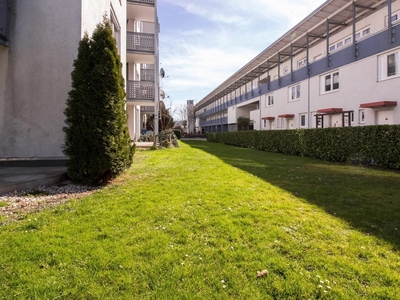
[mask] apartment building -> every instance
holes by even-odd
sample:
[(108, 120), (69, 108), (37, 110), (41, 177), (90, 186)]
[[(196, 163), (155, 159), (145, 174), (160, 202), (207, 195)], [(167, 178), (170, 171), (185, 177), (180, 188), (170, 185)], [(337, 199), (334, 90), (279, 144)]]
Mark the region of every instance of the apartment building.
[(400, 109), (397, 105), (400, 100), (400, 1), (388, 0), (330, 0), (323, 4), (210, 93), (195, 106), (196, 116), (203, 132), (237, 131), (237, 118), (242, 116), (250, 119), (252, 128), (256, 130), (272, 130), (306, 128), (318, 128), (386, 124), (400, 124)]
[[(136, 126), (145, 113), (154, 113), (158, 88), (157, 68), (158, 62), (158, 26), (156, 0), (78, 0), (74, 1), (48, 0), (33, 1), (25, 0), (0, 0), (0, 157), (63, 157), (62, 148), (64, 137), (62, 129), (65, 124), (64, 110), (71, 86), (71, 73), (73, 69), (73, 62), (77, 56), (78, 45), (85, 32), (92, 33), (105, 14), (109, 17), (123, 66), (123, 73), (126, 77), (128, 125), (132, 139), (136, 138), (140, 126)], [(143, 112), (141, 107), (144, 103), (154, 109)]]

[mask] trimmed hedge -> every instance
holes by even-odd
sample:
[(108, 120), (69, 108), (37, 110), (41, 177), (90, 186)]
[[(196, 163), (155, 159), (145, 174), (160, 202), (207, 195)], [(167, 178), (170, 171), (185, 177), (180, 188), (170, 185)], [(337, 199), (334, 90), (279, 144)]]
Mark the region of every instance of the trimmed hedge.
[(220, 133), (207, 133), (207, 141), (266, 151), (294, 155), (311, 157), (328, 161), (370, 164), (392, 169), (400, 169), (400, 125), (380, 125), (376, 126), (366, 126), (335, 128), (284, 130), (258, 131), (226, 132)]

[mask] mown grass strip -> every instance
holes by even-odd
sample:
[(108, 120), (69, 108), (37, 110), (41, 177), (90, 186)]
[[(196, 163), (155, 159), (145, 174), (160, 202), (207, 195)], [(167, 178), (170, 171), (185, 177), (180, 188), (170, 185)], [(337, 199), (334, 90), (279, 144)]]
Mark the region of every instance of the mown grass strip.
[[(183, 142), (181, 148), (162, 151), (138, 151), (132, 168), (111, 185), (89, 197), (29, 216), (24, 220), (0, 228), (0, 297), (7, 299), (23, 298), (54, 299), (318, 299), (396, 299), (400, 293), (400, 222), (399, 173), (336, 164), (197, 141)], [(268, 275), (257, 279), (257, 271), (268, 269)]]

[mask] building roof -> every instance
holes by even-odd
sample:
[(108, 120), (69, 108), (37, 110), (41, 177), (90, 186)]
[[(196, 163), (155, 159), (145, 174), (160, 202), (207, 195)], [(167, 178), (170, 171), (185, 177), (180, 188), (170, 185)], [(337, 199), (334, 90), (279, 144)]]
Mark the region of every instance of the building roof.
[(328, 25), (330, 35), (338, 32), (353, 24), (353, 4), (356, 6), (355, 12), (356, 22), (371, 14), (376, 10), (387, 5), (387, 0), (358, 0), (355, 2), (352, 0), (328, 0), (277, 40), (248, 63), (221, 84), (198, 103), (194, 108), (199, 109), (235, 90), (250, 81), (257, 78), (268, 70), (274, 68), (278, 63), (278, 59), (282, 63), (290, 58), (293, 44), (293, 54), (294, 56), (306, 51), (307, 39), (309, 47), (326, 39)]

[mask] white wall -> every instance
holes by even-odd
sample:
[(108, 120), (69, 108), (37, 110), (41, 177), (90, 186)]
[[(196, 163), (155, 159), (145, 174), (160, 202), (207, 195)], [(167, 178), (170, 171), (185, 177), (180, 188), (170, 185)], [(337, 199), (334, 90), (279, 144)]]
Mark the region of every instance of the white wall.
[[(79, 41), (86, 30), (91, 34), (97, 23), (101, 22), (105, 11), (109, 17), (111, 1), (121, 26), (122, 36), (121, 45), (125, 45), (126, 17), (126, 0), (121, 1), (121, 5), (119, 0), (43, 0), (37, 1), (25, 0), (11, 1), (10, 26), (10, 45), (8, 57), (8, 71), (6, 75), (6, 89), (4, 93), (4, 100), (0, 100), (2, 111), (0, 126), (0, 157), (56, 157), (63, 156), (61, 149), (64, 142), (64, 134), (62, 130), (65, 118), (63, 113), (71, 86), (71, 73), (73, 69), (73, 62), (76, 58)], [(123, 49), (121, 58), (125, 69), (126, 51)], [(4, 60), (4, 55), (0, 54), (0, 60)]]
[(80, 36), (80, 0), (69, 1), (67, 6), (65, 1), (59, 0), (41, 0), (39, 4), (37, 1), (21, 0), (11, 2), (9, 65), (5, 95), (4, 120), (5, 125), (0, 132), (0, 156), (13, 157), (29, 157), (62, 156), (61, 147), (64, 140), (63, 128), (65, 119), (63, 112), (70, 87), (70, 77), (73, 61), (76, 57), (77, 49)]

